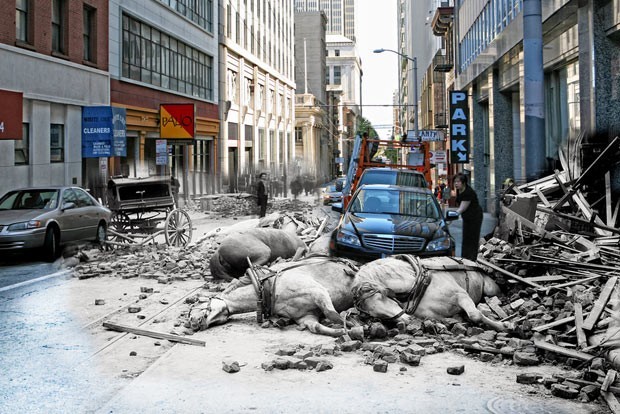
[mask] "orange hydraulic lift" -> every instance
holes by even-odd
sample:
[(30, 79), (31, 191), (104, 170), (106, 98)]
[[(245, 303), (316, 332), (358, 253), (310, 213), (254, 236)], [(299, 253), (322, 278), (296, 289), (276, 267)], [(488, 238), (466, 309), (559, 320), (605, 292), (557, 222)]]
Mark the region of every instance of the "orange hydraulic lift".
[(415, 166), (407, 164), (387, 164), (380, 162), (372, 162), (372, 157), (377, 153), (380, 148), (387, 148), (399, 150), (399, 155), (402, 149), (410, 149), (414, 144), (411, 142), (388, 140), (370, 139), (362, 136), (357, 158), (353, 154), (351, 162), (357, 162), (357, 166), (354, 171), (353, 177), (347, 177), (351, 180), (350, 189), (347, 194), (343, 194), (343, 208), (347, 207), (350, 200), (357, 187), (357, 184), (365, 168), (376, 167), (405, 168), (415, 170), (423, 173), (427, 182), (431, 184), (431, 172), (430, 155), (427, 141), (419, 144), (419, 150), (423, 155), (423, 165)]

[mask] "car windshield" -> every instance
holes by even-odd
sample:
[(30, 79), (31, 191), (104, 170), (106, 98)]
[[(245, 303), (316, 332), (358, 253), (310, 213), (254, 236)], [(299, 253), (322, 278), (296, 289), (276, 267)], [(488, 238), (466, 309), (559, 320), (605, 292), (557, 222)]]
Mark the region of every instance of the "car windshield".
[(50, 189), (28, 190), (12, 191), (3, 196), (0, 200), (0, 210), (14, 210), (37, 209), (52, 209), (57, 208), (59, 191)]
[(424, 217), (436, 220), (440, 218), (441, 214), (437, 204), (432, 194), (394, 189), (386, 190), (366, 189), (362, 189), (352, 201), (349, 211), (353, 213), (395, 214), (420, 217)]

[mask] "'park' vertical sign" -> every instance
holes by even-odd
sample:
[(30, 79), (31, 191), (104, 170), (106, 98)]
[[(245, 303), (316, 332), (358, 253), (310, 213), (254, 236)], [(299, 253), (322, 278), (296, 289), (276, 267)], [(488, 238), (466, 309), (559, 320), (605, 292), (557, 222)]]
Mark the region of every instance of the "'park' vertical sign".
[(469, 163), (469, 113), (467, 93), (462, 91), (450, 91), (450, 160), (452, 164), (458, 164)]

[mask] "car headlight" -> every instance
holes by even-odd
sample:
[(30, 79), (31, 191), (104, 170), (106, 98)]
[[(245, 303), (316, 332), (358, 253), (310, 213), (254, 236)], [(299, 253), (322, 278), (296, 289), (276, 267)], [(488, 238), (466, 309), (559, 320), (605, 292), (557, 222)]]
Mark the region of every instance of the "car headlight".
[(452, 246), (450, 237), (446, 236), (445, 236), (435, 239), (428, 243), (427, 248), (426, 246), (426, 251), (436, 251), (447, 250), (451, 248)]
[(7, 231), (11, 232), (12, 231), (21, 231), (31, 229), (40, 228), (42, 224), (41, 221), (35, 220), (30, 220), (32, 221), (16, 223), (8, 226)]
[(358, 237), (354, 234), (344, 231), (340, 230), (337, 234), (337, 241), (344, 244), (361, 247), (361, 243)]

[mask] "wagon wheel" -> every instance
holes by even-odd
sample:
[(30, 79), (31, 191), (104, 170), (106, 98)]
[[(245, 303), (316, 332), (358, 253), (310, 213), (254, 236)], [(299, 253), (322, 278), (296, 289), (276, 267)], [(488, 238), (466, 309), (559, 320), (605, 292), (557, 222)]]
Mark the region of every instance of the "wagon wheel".
[(113, 242), (122, 243), (126, 243), (127, 241), (125, 238), (117, 236), (113, 233), (126, 234), (131, 227), (131, 220), (127, 214), (123, 212), (114, 212), (111, 217), (108, 229), (108, 240)]
[(192, 235), (192, 223), (188, 213), (185, 210), (175, 209), (170, 212), (166, 218), (164, 231), (166, 242), (169, 245), (178, 247), (185, 246), (191, 241)]

